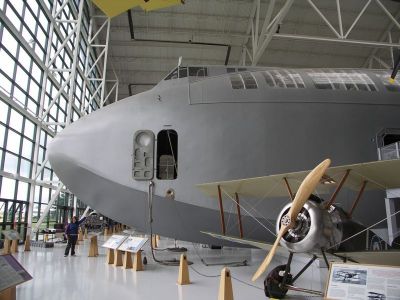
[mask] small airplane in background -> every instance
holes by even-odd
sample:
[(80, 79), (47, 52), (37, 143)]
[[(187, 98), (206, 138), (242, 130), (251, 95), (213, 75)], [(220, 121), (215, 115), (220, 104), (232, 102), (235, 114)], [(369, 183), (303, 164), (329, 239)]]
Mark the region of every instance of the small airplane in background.
[[(351, 164), (375, 159), (377, 141), (371, 141), (382, 128), (400, 128), (400, 82), (397, 78), (391, 85), (388, 72), (379, 70), (345, 69), (305, 69), (255, 68), (216, 66), (178, 66), (151, 90), (128, 98), (107, 106), (73, 123), (58, 134), (50, 144), (48, 150), (49, 160), (58, 177), (78, 198), (100, 213), (140, 231), (197, 243), (232, 246), (259, 247), (271, 251), (255, 279), (266, 269), (275, 251), (306, 252), (330, 252), (359, 261), (380, 257), (363, 253), (361, 259), (342, 251), (365, 249), (365, 236), (358, 234), (350, 242), (345, 239), (366, 228), (352, 220), (353, 211), (361, 222), (367, 223), (383, 217), (383, 191), (400, 187), (400, 164), (398, 160)], [(299, 184), (307, 178), (308, 171), (292, 173), (288, 171), (306, 169), (327, 157), (344, 166), (330, 168), (324, 163), (312, 185), (306, 180), (302, 188)], [(338, 199), (350, 200), (355, 192), (358, 200), (348, 212), (334, 204)], [(327, 202), (313, 194), (324, 195), (332, 191), (333, 195)], [(225, 220), (237, 220), (238, 226), (226, 226)], [(338, 195), (342, 187), (350, 189), (351, 193)], [(377, 201), (374, 190), (382, 191)], [(276, 236), (273, 223), (278, 218)], [(285, 206), (287, 197), (295, 199)], [(385, 252), (385, 262), (392, 255)], [(228, 198), (234, 200), (224, 207)], [(372, 209), (377, 215), (371, 216)]]

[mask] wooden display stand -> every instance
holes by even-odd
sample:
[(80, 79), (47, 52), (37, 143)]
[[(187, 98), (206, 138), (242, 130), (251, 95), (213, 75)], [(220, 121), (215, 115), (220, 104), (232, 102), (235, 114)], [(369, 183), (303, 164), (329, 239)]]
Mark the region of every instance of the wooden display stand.
[(107, 236), (108, 234), (108, 228), (104, 228), (104, 236)]
[(125, 253), (123, 263), (123, 268), (126, 269), (132, 269), (133, 267), (131, 252), (125, 251)]
[(220, 286), (219, 291), (218, 300), (233, 300), (233, 292), (231, 278), (230, 272), (228, 268), (224, 268), (221, 272)]
[(26, 239), (24, 245), (24, 251), (31, 251), (30, 246), (30, 235), (26, 235)]
[(95, 235), (90, 238), (90, 244), (88, 257), (94, 257), (98, 256), (98, 249), (97, 236)]
[(144, 269), (142, 262), (142, 258), (141, 254), (142, 250), (139, 250), (138, 252), (134, 254), (133, 269), (135, 271), (143, 271)]
[(6, 254), (10, 254), (11, 252), (11, 241), (7, 239), (4, 240), (3, 250), (2, 254), (4, 255)]
[(152, 247), (154, 248), (158, 248), (158, 244), (157, 237), (156, 235), (152, 235), (151, 239)]
[(85, 228), (84, 233), (84, 239), (88, 239), (88, 232), (87, 228)]
[(81, 228), (79, 228), (78, 235), (78, 241), (83, 241), (83, 236)]
[(12, 240), (11, 245), (11, 253), (18, 253), (18, 244), (19, 240)]
[(107, 264), (113, 264), (114, 262), (114, 250), (112, 249), (107, 249)]
[(122, 251), (120, 250), (115, 250), (114, 261), (114, 266), (121, 266), (123, 265), (122, 260)]
[(0, 300), (16, 300), (16, 286), (9, 288), (0, 292)]
[(190, 284), (189, 273), (188, 267), (187, 258), (185, 254), (181, 254), (180, 260), (180, 264), (179, 271), (178, 279), (177, 283), (180, 285), (185, 285)]

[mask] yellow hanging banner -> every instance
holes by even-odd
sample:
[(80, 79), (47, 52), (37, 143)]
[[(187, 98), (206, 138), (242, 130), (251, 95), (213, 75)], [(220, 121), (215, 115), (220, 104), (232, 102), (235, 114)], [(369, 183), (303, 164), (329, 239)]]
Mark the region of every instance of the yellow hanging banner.
[(111, 18), (116, 16), (128, 10), (137, 6), (143, 7), (141, 8), (146, 11), (150, 11), (164, 8), (184, 3), (184, 0), (124, 0), (92, 0), (92, 2), (104, 12), (107, 16)]

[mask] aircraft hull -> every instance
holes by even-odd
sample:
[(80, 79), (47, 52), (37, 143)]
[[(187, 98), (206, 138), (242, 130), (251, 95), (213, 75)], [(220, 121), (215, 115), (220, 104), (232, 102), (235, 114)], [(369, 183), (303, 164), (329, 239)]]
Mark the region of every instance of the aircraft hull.
[[(184, 240), (216, 244), (223, 243), (203, 235), (200, 231), (222, 232), (217, 199), (209, 199), (195, 188), (195, 184), (310, 169), (329, 156), (335, 165), (377, 160), (375, 134), (383, 128), (400, 128), (400, 107), (384, 101), (379, 105), (380, 94), (376, 92), (376, 105), (349, 100), (348, 104), (325, 101), (311, 101), (313, 96), (317, 100), (322, 94), (315, 95), (307, 91), (298, 91), (298, 98), (307, 100), (294, 103), (280, 102), (276, 98), (259, 102), (252, 102), (243, 96), (241, 101), (225, 102), (216, 101), (205, 103), (192, 103), (188, 85), (178, 85), (167, 88), (156, 88), (148, 92), (125, 99), (95, 112), (75, 122), (58, 134), (49, 147), (49, 158), (53, 169), (66, 186), (90, 207), (118, 221), (149, 233), (148, 190), (148, 181), (137, 181), (132, 178), (132, 167), (133, 135), (138, 130), (150, 130), (156, 134), (162, 129), (174, 129), (178, 134), (178, 176), (176, 180), (164, 180), (154, 179), (153, 228), (155, 233)], [(288, 199), (241, 199), (244, 207), (273, 231), (275, 219)], [(369, 193), (356, 214), (365, 223), (370, 223), (384, 216), (383, 193)], [(273, 235), (242, 211), (246, 238), (274, 241)], [(227, 223), (227, 234), (238, 235), (236, 205), (224, 194), (225, 219)], [(353, 193), (345, 192), (339, 200), (346, 208), (353, 200)], [(369, 93), (357, 92), (347, 97), (366, 97), (371, 102)], [(175, 200), (167, 199), (164, 194), (171, 188), (175, 191)], [(379, 201), (368, 201), (379, 196)], [(376, 212), (373, 216), (369, 213), (372, 209)]]

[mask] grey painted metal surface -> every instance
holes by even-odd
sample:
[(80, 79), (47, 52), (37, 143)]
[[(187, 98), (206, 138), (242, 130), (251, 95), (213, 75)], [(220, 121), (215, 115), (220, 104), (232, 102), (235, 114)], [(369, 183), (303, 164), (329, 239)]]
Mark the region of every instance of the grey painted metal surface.
[[(95, 112), (75, 122), (59, 134), (49, 146), (49, 158), (52, 166), (64, 184), (82, 200), (101, 213), (143, 231), (149, 231), (149, 219), (147, 194), (149, 181), (137, 181), (132, 178), (132, 139), (137, 130), (150, 130), (156, 134), (162, 129), (174, 129), (178, 134), (178, 175), (176, 180), (154, 180), (153, 227), (155, 233), (188, 241), (212, 242), (211, 238), (204, 236), (200, 231), (221, 231), (217, 200), (204, 197), (194, 186), (199, 183), (268, 175), (278, 173), (310, 169), (318, 162), (328, 157), (337, 165), (376, 160), (375, 134), (383, 128), (400, 128), (400, 105), (398, 93), (388, 91), (372, 73), (371, 77), (379, 90), (374, 92), (360, 91), (323, 90), (315, 89), (305, 71), (299, 70), (300, 75), (304, 78), (307, 88), (301, 89), (288, 89), (270, 88), (255, 74), (259, 87), (255, 90), (232, 90), (227, 74), (196, 81), (187, 78), (165, 81), (149, 91), (126, 99)], [(289, 199), (248, 199), (240, 202), (273, 231), (275, 225), (268, 219), (275, 219)], [(385, 216), (383, 193), (369, 193), (361, 203), (355, 217), (367, 224)], [(244, 219), (244, 237), (265, 240), (274, 240), (274, 236), (247, 215)], [(226, 214), (228, 234), (238, 234), (235, 216), (228, 213), (233, 209), (232, 203), (225, 199), (224, 203)], [(345, 207), (351, 204), (354, 195), (346, 191), (337, 200)], [(169, 189), (174, 189), (175, 201), (164, 196)]]

